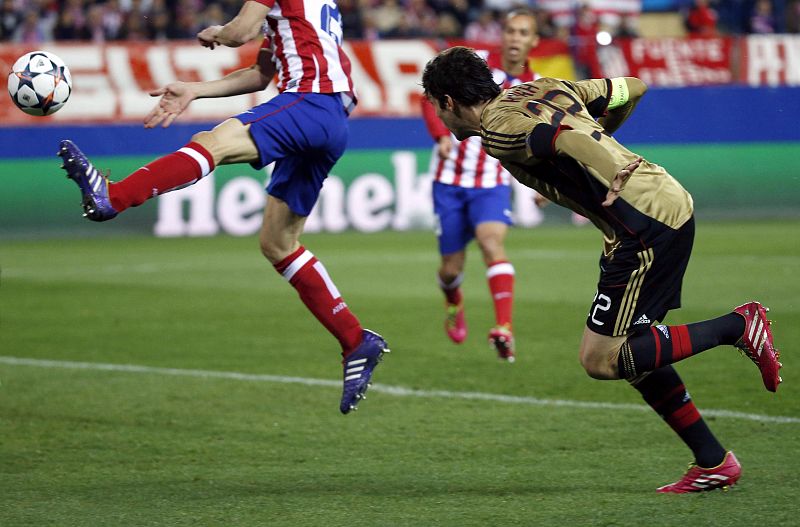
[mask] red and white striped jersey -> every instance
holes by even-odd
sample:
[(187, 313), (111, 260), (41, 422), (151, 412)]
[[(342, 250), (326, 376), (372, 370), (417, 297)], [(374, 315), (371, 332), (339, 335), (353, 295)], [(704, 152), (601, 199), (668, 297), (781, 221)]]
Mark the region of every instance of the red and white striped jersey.
[(341, 46), (343, 37), (340, 12), (334, 0), (255, 0), (271, 9), (266, 18), (264, 47), (272, 51), (278, 79), (277, 87), (279, 92), (305, 92), (328, 93), (353, 92), (353, 84), (350, 77), (351, 63)]
[[(486, 188), (510, 184), (510, 174), (503, 168), (498, 160), (486, 154), (482, 146), (480, 136), (473, 136), (459, 142), (438, 118), (432, 105), (427, 99), (423, 99), (423, 114), (429, 133), (436, 140), (449, 133), (453, 144), (450, 154), (445, 160), (439, 156), (438, 145), (434, 145), (429, 172), (434, 175), (434, 180), (446, 184), (469, 188)], [(533, 81), (539, 77), (526, 66), (524, 73), (518, 77), (512, 76), (502, 69), (502, 60), (499, 53), (491, 53), (485, 55), (488, 65), (492, 70), (495, 82), (502, 85), (503, 89), (525, 82)]]

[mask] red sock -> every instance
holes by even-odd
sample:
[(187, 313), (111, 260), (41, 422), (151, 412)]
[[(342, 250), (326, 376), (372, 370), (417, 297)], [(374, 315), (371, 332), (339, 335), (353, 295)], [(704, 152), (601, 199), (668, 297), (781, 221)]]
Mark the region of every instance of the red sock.
[(457, 305), (461, 303), (463, 298), (460, 289), (460, 285), (463, 281), (464, 276), (462, 272), (449, 284), (444, 283), (440, 276), (437, 275), (438, 283), (446, 298), (447, 304)]
[(344, 302), (341, 296), (322, 263), (301, 245), (298, 249), (280, 262), (274, 265), (275, 269), (295, 288), (304, 304), (325, 327), (332, 334), (339, 340), (343, 350), (343, 356), (347, 356), (360, 344), (362, 337), (362, 328), (358, 320), (352, 313)]
[(514, 269), (512, 263), (505, 261), (496, 261), (489, 265), (487, 271), (487, 275), (489, 287), (494, 304), (496, 320), (496, 325), (504, 325), (511, 328), (512, 322), (513, 297), (514, 279)]
[(155, 160), (134, 172), (120, 182), (109, 184), (109, 195), (112, 205), (116, 211), (120, 212), (130, 207), (140, 205), (152, 197), (193, 184), (211, 172), (215, 167), (212, 155), (202, 146), (195, 142), (191, 142), (177, 151)]

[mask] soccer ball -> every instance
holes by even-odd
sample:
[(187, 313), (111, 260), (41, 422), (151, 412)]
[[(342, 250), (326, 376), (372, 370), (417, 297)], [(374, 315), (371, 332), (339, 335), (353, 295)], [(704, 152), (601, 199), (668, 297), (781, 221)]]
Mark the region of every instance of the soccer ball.
[(11, 99), (22, 111), (31, 115), (40, 116), (49, 115), (59, 110), (66, 102), (71, 94), (72, 82), (69, 70), (65, 64), (57, 55), (44, 51), (33, 51), (19, 58), (14, 64), (8, 78), (8, 89)]

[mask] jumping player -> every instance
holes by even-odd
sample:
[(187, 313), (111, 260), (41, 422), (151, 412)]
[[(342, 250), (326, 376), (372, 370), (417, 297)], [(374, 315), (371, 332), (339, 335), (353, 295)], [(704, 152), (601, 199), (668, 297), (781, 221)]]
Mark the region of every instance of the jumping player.
[(694, 231), (693, 206), (690, 194), (663, 168), (632, 153), (610, 136), (623, 124), (647, 89), (637, 78), (597, 79), (575, 82), (544, 78), (501, 91), (484, 61), (468, 48), (458, 47), (444, 51), (429, 62), (423, 74), (423, 87), (441, 119), (459, 139), (479, 134), (488, 154), (499, 159), (518, 181), (533, 188), (552, 201), (588, 217), (603, 233), (604, 249), (600, 259), (600, 279), (585, 325), (579, 358), (588, 375), (597, 379), (626, 379), (681, 438), (694, 454), (694, 465), (679, 481), (659, 488), (661, 493), (683, 493), (710, 490), (736, 484), (742, 469), (733, 453), (722, 447), (700, 415), (672, 364), (725, 343), (739, 348), (758, 366), (766, 389), (775, 392), (780, 382), (778, 353), (774, 346), (766, 307), (751, 301), (717, 318), (686, 325), (652, 325), (664, 319), (668, 311), (680, 307), (681, 284), (693, 245)]
[(332, 0), (247, 0), (236, 17), (224, 26), (211, 26), (197, 34), (201, 45), (213, 49), (218, 45), (236, 47), (258, 37), (264, 27), (265, 37), (255, 64), (214, 81), (191, 83), (177, 82), (150, 93), (162, 99), (145, 120), (145, 127), (169, 126), (194, 99), (236, 95), (265, 89), (277, 73), (278, 96), (222, 123), (210, 131), (198, 132), (186, 146), (141, 168), (119, 182), (111, 182), (99, 172), (71, 141), (62, 141), (59, 153), (68, 177), (74, 180), (82, 191), (84, 215), (92, 221), (106, 221), (152, 197), (196, 183), (221, 164), (248, 163), (259, 169), (275, 161), (259, 238), (262, 254), (296, 290), (304, 304), (341, 344), (344, 376), (340, 411), (345, 414), (355, 409), (367, 390), (373, 371), (388, 347), (381, 336), (364, 328), (350, 311), (322, 263), (298, 241), (306, 219), (317, 199), (325, 177), (345, 150), (348, 133), (347, 118), (356, 101), (350, 76), (350, 61), (341, 47), (342, 35), (340, 14)]
[[(429, 133), (436, 142), (431, 160), (431, 172), (434, 176), (432, 193), (441, 261), (437, 276), (439, 285), (446, 299), (445, 331), (450, 339), (457, 344), (463, 343), (467, 335), (463, 297), (460, 287), (463, 280), (467, 244), (475, 237), (487, 269), (486, 275), (494, 306), (496, 324), (488, 333), (489, 344), (502, 360), (515, 361), (515, 345), (512, 328), (514, 269), (505, 252), (504, 242), (511, 219), (511, 199), (510, 175), (495, 158), (488, 156), (482, 147), (480, 137), (474, 136), (459, 142), (436, 115), (435, 109), (427, 99), (422, 99), (423, 114)], [(500, 53), (489, 53), (486, 59), (496, 83), (506, 88), (538, 78), (528, 65), (529, 52), (538, 42), (535, 17), (528, 9), (516, 9), (506, 14)]]

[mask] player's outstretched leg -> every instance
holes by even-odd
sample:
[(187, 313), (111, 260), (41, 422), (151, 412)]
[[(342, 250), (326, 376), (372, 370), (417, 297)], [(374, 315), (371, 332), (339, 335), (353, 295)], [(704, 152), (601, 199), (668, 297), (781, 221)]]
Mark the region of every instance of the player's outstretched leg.
[(734, 309), (734, 312), (745, 318), (745, 330), (740, 339), (736, 342), (735, 346), (744, 352), (758, 367), (761, 373), (763, 382), (767, 390), (775, 392), (782, 379), (779, 374), (779, 369), (783, 366), (779, 361), (780, 353), (774, 346), (773, 338), (770, 327), (772, 323), (767, 317), (768, 308), (756, 301), (751, 301)]
[(663, 486), (656, 490), (660, 493), (690, 493), (708, 491), (719, 489), (727, 490), (727, 488), (736, 484), (741, 475), (741, 466), (732, 451), (728, 451), (720, 464), (711, 468), (705, 468), (692, 464), (689, 469), (681, 479), (671, 484)]
[(374, 370), (381, 360), (384, 353), (389, 353), (390, 351), (386, 342), (380, 335), (366, 328), (362, 332), (362, 343), (343, 360), (343, 391), (339, 410), (344, 414), (356, 409), (359, 402), (366, 398), (366, 392), (370, 385), (370, 381)]
[(62, 168), (66, 170), (68, 178), (72, 179), (78, 186), (82, 194), (82, 205), (85, 217), (93, 221), (101, 222), (114, 218), (118, 213), (111, 204), (109, 196), (109, 182), (107, 177), (99, 172), (75, 144), (69, 140), (62, 140), (57, 155), (63, 159)]
[(657, 325), (630, 336), (620, 349), (617, 362), (618, 378), (632, 379), (642, 374), (679, 361), (720, 345), (732, 345), (742, 350), (759, 368), (765, 387), (770, 391), (775, 392), (781, 380), (779, 373), (781, 366), (778, 352), (774, 347), (770, 326), (771, 322), (766, 318), (767, 309), (757, 302), (749, 302), (718, 318), (690, 324), (673, 326)]
[[(209, 174), (215, 167), (214, 156), (203, 146), (194, 140), (177, 151), (157, 159), (115, 183), (97, 171), (82, 152), (70, 140), (63, 140), (58, 154), (64, 161), (62, 166), (67, 172), (68, 177), (77, 183), (83, 195), (84, 216), (93, 221), (106, 221), (130, 207), (140, 205), (152, 197), (193, 184)], [(194, 138), (216, 133), (219, 141), (231, 141), (221, 132), (200, 132)]]

